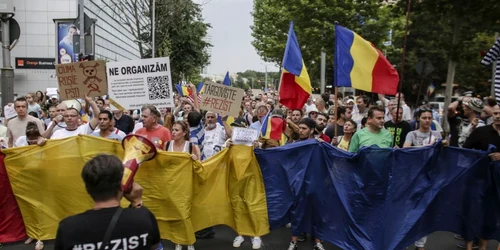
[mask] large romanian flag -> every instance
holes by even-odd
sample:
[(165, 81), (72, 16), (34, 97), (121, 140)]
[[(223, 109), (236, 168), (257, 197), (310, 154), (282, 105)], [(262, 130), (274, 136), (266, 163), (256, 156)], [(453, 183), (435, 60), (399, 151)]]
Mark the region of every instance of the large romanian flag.
[(274, 117), (270, 116), (270, 113), (268, 113), (262, 122), (261, 133), (262, 138), (267, 139), (282, 140), (283, 133), (284, 129), (283, 119), (282, 119), (278, 117)]
[(339, 87), (350, 87), (369, 92), (392, 95), (396, 94), (398, 88), (399, 78), (397, 71), (381, 52), (370, 43), (354, 32), (339, 25), (336, 25), (335, 32), (335, 80), (335, 85)]
[(311, 94), (312, 87), (308, 73), (302, 57), (301, 52), (293, 27), (293, 22), (291, 22), (283, 61), (283, 69), (279, 91), (280, 101), (282, 104), (290, 109), (302, 109), (307, 100)]

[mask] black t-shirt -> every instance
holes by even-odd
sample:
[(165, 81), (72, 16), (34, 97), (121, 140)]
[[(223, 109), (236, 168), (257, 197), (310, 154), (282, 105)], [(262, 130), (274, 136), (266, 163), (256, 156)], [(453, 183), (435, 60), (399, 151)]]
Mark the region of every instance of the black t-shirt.
[(128, 135), (129, 133), (133, 132), (135, 124), (134, 120), (130, 116), (123, 114), (120, 119), (116, 119), (115, 117), (115, 127), (119, 129)]
[[(384, 126), (393, 136), (394, 137), (395, 135), (395, 144), (400, 148), (402, 148), (406, 138), (407, 134), (411, 131), (411, 127), (409, 123), (405, 121), (401, 121), (400, 123), (396, 124), (395, 125), (392, 121), (389, 121), (385, 122)], [(397, 126), (397, 133), (395, 133), (396, 128)]]
[(463, 146), (465, 148), (487, 151), (489, 146), (492, 145), (496, 147), (496, 151), (500, 153), (500, 136), (498, 132), (494, 128), (491, 124), (486, 126), (480, 127), (475, 129), (466, 140)]
[[(328, 126), (326, 130), (325, 129), (325, 134), (333, 140), (335, 132), (335, 126)], [(344, 127), (337, 124), (337, 136), (342, 136), (344, 133), (343, 128)]]
[[(76, 249), (83, 250), (98, 250), (117, 207), (113, 207), (96, 210), (89, 210), (83, 213), (68, 217), (60, 222), (56, 237), (54, 250), (72, 250)], [(115, 250), (119, 249), (126, 250), (151, 250), (151, 248), (160, 242), (160, 236), (158, 226), (154, 216), (145, 206), (137, 209), (128, 208), (123, 210), (119, 218), (111, 237), (107, 250)]]

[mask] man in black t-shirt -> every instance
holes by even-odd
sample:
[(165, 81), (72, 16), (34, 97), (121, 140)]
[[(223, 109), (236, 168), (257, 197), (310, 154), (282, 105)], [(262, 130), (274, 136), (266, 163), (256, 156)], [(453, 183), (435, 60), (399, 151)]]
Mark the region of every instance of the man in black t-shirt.
[[(130, 193), (124, 194), (121, 185), (124, 169), (122, 163), (116, 156), (108, 155), (98, 155), (86, 163), (82, 171), (82, 176), (87, 191), (94, 201), (94, 208), (83, 213), (68, 217), (60, 222), (55, 242), (54, 250), (71, 250), (75, 249), (88, 250), (98, 250), (103, 243), (104, 237), (114, 215), (120, 205), (120, 200), (124, 197), (131, 202), (130, 207), (123, 210), (111, 234), (110, 240), (104, 244), (108, 244), (108, 249), (155, 250), (160, 242), (160, 236), (158, 226), (154, 216), (142, 203), (142, 188), (135, 182)], [(105, 246), (100, 249), (104, 250)]]
[[(399, 108), (395, 107), (391, 110), (391, 120), (384, 123), (384, 127), (395, 137), (395, 145), (396, 145), (400, 148), (402, 148), (406, 138), (407, 134), (411, 131), (411, 127), (409, 123), (405, 121), (401, 120), (403, 119), (403, 110), (400, 106)], [(397, 121), (396, 118), (396, 114), (397, 116)], [(399, 114), (396, 113), (399, 112)]]

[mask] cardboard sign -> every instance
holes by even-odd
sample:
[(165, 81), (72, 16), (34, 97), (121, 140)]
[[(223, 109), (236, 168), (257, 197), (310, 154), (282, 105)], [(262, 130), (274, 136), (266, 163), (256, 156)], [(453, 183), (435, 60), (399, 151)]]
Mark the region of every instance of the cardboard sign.
[(107, 63), (107, 69), (108, 85), (111, 109), (139, 109), (145, 105), (153, 105), (159, 108), (173, 108), (174, 104), (169, 57), (164, 58), (156, 58), (115, 62), (111, 62)]
[(224, 116), (227, 115), (238, 117), (241, 107), (242, 99), (244, 95), (244, 90), (242, 89), (215, 83), (208, 83), (205, 85), (205, 89), (202, 95), (202, 102), (200, 106), (201, 109), (218, 113)]
[(84, 98), (85, 94), (91, 97), (106, 95), (108, 93), (108, 89), (106, 73), (106, 62), (101, 60), (99, 61), (89, 61), (66, 64), (60, 64), (56, 65), (56, 72), (58, 80), (60, 95), (61, 100), (68, 100), (80, 98)]
[(235, 127), (233, 129), (232, 139), (232, 143), (236, 145), (241, 145), (252, 146), (253, 142), (257, 139), (259, 135), (259, 131), (254, 129)]
[(17, 111), (16, 113), (14, 105), (8, 106), (10, 105), (6, 105), (4, 108), (4, 117), (8, 120), (12, 118), (17, 117)]

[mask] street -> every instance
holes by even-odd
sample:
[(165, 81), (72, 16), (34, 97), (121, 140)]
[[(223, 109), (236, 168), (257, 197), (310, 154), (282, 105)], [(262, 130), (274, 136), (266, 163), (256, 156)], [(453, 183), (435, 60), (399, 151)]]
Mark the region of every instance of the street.
[[(223, 226), (217, 226), (215, 238), (203, 240), (198, 240), (195, 244), (196, 250), (227, 250), (236, 249), (232, 247), (232, 241), (236, 235), (229, 227)], [(282, 228), (273, 231), (269, 234), (263, 237), (263, 245), (261, 249), (266, 250), (286, 250), (290, 239), (290, 229)], [(454, 238), (452, 233), (444, 232), (437, 232), (429, 236), (425, 250), (457, 250), (456, 245), (459, 241)], [(19, 243), (5, 244), (2, 250), (34, 250), (34, 242), (29, 245), (25, 245), (21, 242)], [(309, 237), (307, 241), (299, 243), (299, 249), (307, 249), (311, 250), (313, 245), (312, 241)], [(251, 241), (249, 237), (245, 237), (245, 241), (240, 248), (246, 250), (251, 249)], [(487, 250), (497, 250), (498, 243), (495, 241), (490, 241)], [(164, 241), (164, 249), (173, 250), (175, 245), (169, 241)], [(45, 241), (45, 250), (53, 250), (53, 241)], [(328, 250), (339, 250), (341, 249), (330, 244), (325, 244), (325, 248)], [(414, 250), (413, 245), (407, 249), (410, 250)], [(187, 249), (185, 246), (183, 249)]]

